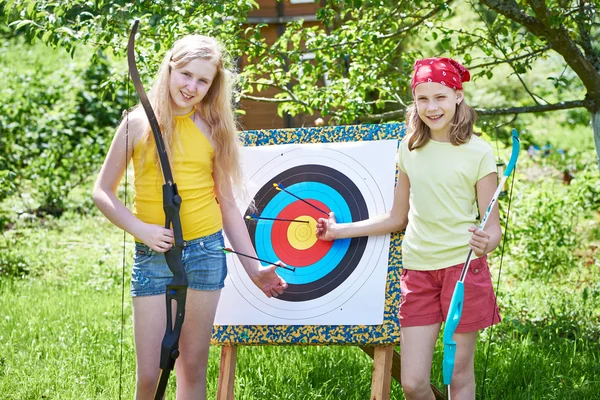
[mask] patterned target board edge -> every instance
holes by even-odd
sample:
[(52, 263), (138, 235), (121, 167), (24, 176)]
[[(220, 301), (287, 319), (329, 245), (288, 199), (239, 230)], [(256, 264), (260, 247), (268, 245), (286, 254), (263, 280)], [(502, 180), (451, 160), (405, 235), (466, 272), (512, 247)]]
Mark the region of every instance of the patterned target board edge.
[[(326, 344), (347, 345), (373, 345), (400, 344), (400, 328), (398, 318), (398, 310), (401, 298), (400, 291), (400, 278), (402, 266), (401, 255), (401, 245), (403, 234), (395, 233), (391, 235), (390, 242), (383, 323), (378, 325), (219, 325), (214, 326), (211, 343), (215, 345), (322, 345)], [(338, 126), (247, 131), (243, 133), (242, 138), (244, 146), (259, 146), (301, 143), (324, 143), (400, 139), (405, 135), (404, 124), (398, 123), (382, 124)]]

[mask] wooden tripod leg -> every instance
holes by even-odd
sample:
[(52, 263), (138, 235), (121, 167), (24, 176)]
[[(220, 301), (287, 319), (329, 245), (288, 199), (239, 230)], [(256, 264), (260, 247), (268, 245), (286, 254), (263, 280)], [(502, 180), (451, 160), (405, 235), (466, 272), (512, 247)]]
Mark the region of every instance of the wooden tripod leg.
[[(401, 358), (399, 352), (393, 351), (392, 367), (391, 372), (393, 378), (399, 383), (401, 383)], [(430, 384), (432, 390), (434, 394), (436, 400), (446, 400), (446, 395), (436, 387), (432, 384)], [(367, 354), (372, 358), (374, 358), (374, 347), (368, 346), (361, 346), (360, 348)]]
[(393, 354), (393, 346), (378, 346), (374, 348), (372, 384), (370, 400), (390, 400), (391, 373)]
[(237, 352), (237, 346), (223, 346), (221, 352), (220, 366), (218, 382), (217, 396), (217, 400), (234, 400), (234, 386)]

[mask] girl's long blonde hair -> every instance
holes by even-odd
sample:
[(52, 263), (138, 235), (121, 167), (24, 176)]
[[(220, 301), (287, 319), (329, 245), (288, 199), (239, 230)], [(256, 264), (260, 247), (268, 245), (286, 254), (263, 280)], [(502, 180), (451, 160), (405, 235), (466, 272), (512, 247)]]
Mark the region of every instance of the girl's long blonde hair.
[[(161, 129), (166, 150), (172, 167), (173, 163), (173, 139), (174, 121), (169, 88), (171, 72), (173, 68), (179, 68), (196, 59), (208, 60), (218, 68), (210, 88), (200, 103), (196, 105), (196, 110), (211, 129), (210, 140), (215, 150), (214, 168), (218, 173), (217, 186), (222, 187), (231, 184), (235, 194), (242, 189), (242, 175), (240, 165), (240, 158), (238, 128), (234, 113), (233, 94), (236, 75), (231, 57), (222, 44), (213, 38), (199, 35), (188, 35), (176, 41), (171, 50), (167, 52), (158, 71), (156, 80), (148, 95), (151, 104), (154, 110)], [(141, 140), (148, 144), (152, 134), (151, 130), (148, 126)], [(140, 104), (135, 108), (141, 108)]]
[[(454, 118), (451, 124), (451, 128), (448, 134), (451, 143), (456, 146), (463, 144), (469, 141), (472, 135), (478, 136), (481, 134), (474, 131), (474, 126), (477, 116), (474, 110), (466, 103), (464, 98), (456, 107)], [(415, 102), (407, 109), (406, 118), (406, 124), (408, 140), (408, 146), (409, 150), (417, 149), (423, 146), (430, 140), (431, 136), (430, 128), (423, 122), (418, 114), (417, 106)]]

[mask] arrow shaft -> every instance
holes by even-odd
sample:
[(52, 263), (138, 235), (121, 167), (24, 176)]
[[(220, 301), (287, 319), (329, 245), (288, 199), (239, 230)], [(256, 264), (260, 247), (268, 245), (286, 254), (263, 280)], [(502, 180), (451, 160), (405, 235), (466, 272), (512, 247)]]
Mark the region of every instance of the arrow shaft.
[(288, 270), (292, 272), (295, 272), (295, 268), (286, 266), (284, 266), (265, 260), (249, 255), (242, 253), (229, 249), (228, 248), (227, 252), (233, 253), (244, 257), (252, 259), (271, 265), (277, 266), (278, 268), (282, 268)]

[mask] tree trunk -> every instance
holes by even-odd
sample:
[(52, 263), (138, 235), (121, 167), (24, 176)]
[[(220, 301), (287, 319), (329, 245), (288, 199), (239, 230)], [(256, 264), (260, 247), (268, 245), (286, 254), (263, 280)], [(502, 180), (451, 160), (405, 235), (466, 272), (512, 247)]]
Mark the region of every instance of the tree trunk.
[(590, 112), (591, 116), (593, 132), (596, 150), (598, 167), (600, 171), (600, 107), (593, 112)]

